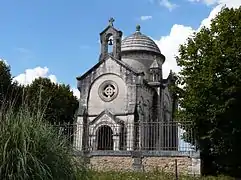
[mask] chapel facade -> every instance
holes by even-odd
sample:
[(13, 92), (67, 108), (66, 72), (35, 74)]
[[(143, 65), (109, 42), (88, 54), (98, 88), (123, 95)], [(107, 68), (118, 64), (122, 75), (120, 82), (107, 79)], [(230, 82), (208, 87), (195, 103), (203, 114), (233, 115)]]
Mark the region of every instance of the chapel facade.
[(163, 80), (162, 70), (162, 66), (165, 61), (165, 57), (152, 39), (142, 33), (138, 24), (136, 31), (132, 34), (123, 39), (122, 32), (113, 26), (114, 19), (110, 19), (109, 24), (100, 34), (100, 40), (101, 46), (99, 59), (97, 63), (85, 73), (77, 78), (77, 86), (80, 92), (79, 106), (75, 139), (75, 147), (79, 150), (132, 150), (136, 149), (149, 150), (177, 150), (178, 146), (177, 127), (173, 119), (173, 114), (176, 107), (176, 96), (170, 91), (169, 87), (175, 80), (172, 71), (167, 78)]

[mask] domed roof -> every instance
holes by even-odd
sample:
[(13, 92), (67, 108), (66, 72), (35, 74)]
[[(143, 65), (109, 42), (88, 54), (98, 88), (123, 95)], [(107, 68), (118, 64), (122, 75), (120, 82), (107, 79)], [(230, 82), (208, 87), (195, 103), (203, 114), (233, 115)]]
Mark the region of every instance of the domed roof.
[(147, 51), (154, 52), (160, 54), (161, 54), (160, 50), (154, 41), (150, 38), (140, 32), (140, 28), (139, 24), (136, 28), (136, 32), (133, 34), (129, 36), (122, 40), (121, 49), (121, 51), (136, 51), (134, 50), (141, 51)]

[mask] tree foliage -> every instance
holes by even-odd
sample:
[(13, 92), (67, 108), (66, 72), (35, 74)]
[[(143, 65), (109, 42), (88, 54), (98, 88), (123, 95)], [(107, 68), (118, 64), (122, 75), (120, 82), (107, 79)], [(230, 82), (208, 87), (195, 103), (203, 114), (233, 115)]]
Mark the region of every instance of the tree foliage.
[(1, 60), (0, 63), (0, 107), (4, 102), (5, 100), (6, 102), (10, 94), (11, 88), (12, 79), (10, 70), (10, 66), (5, 63), (5, 62)]
[(16, 110), (21, 105), (23, 101), (22, 96), (23, 98), (23, 93), (24, 87), (18, 84), (17, 82), (13, 81), (13, 78), (11, 74), (11, 69), (9, 65), (5, 62), (1, 60), (0, 61), (0, 107), (2, 108), (6, 106), (10, 106)]
[(69, 122), (72, 123), (74, 119), (75, 113), (78, 107), (78, 101), (71, 90), (69, 85), (52, 83), (48, 78), (39, 78), (34, 80), (30, 85), (26, 86), (21, 85), (14, 81), (12, 76), (10, 66), (5, 63), (4, 61), (0, 61), (0, 107), (6, 106), (10, 106), (16, 110), (24, 103), (28, 102), (31, 107), (32, 105), (33, 111), (37, 111), (37, 107), (45, 111), (45, 115), (44, 119), (45, 119), (51, 123), (65, 123)]
[(44, 119), (45, 119), (51, 123), (66, 123), (68, 122), (73, 123), (75, 113), (78, 107), (78, 101), (71, 90), (69, 85), (61, 84), (57, 84), (50, 81), (50, 79), (46, 78), (38, 78), (33, 81), (30, 85), (26, 87), (27, 94), (27, 98), (30, 103), (34, 105), (33, 107), (38, 107), (38, 108), (43, 110), (45, 115)]
[[(201, 157), (204, 165), (203, 174), (225, 173), (235, 176), (241, 176), (241, 117), (240, 113), (241, 107), (241, 8), (234, 9), (223, 8), (216, 18), (212, 20), (210, 29), (205, 27), (188, 39), (186, 43), (180, 46), (179, 55), (176, 57), (178, 64), (182, 69), (179, 75), (178, 83), (182, 88), (178, 90), (180, 109), (178, 113), (178, 117), (180, 121), (192, 121), (195, 134), (195, 139), (201, 152)], [(191, 129), (186, 129), (187, 133), (191, 133)]]

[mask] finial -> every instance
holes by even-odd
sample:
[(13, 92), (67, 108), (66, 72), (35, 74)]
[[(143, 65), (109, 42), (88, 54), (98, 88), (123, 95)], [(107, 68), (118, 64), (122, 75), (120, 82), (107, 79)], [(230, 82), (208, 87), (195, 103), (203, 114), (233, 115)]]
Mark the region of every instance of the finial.
[(113, 22), (115, 21), (113, 17), (112, 16), (109, 20), (109, 26), (113, 26)]
[(140, 28), (141, 28), (139, 24), (136, 26), (136, 32), (140, 32)]

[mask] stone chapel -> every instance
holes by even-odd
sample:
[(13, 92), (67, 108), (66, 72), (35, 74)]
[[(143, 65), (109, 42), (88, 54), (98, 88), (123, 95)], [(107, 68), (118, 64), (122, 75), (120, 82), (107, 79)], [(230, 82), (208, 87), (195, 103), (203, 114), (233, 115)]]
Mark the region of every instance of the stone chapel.
[(99, 59), (97, 63), (85, 73), (77, 78), (77, 86), (80, 93), (79, 106), (75, 138), (75, 147), (79, 150), (133, 150), (137, 149), (144, 150), (178, 150), (177, 126), (173, 119), (173, 113), (176, 107), (176, 96), (170, 92), (169, 86), (176, 81), (172, 71), (166, 79), (163, 79), (162, 70), (162, 66), (165, 61), (165, 57), (152, 39), (142, 33), (138, 24), (135, 32), (126, 38), (122, 39), (122, 32), (113, 26), (114, 19), (110, 18), (108, 26), (100, 33), (100, 40), (101, 46)]

